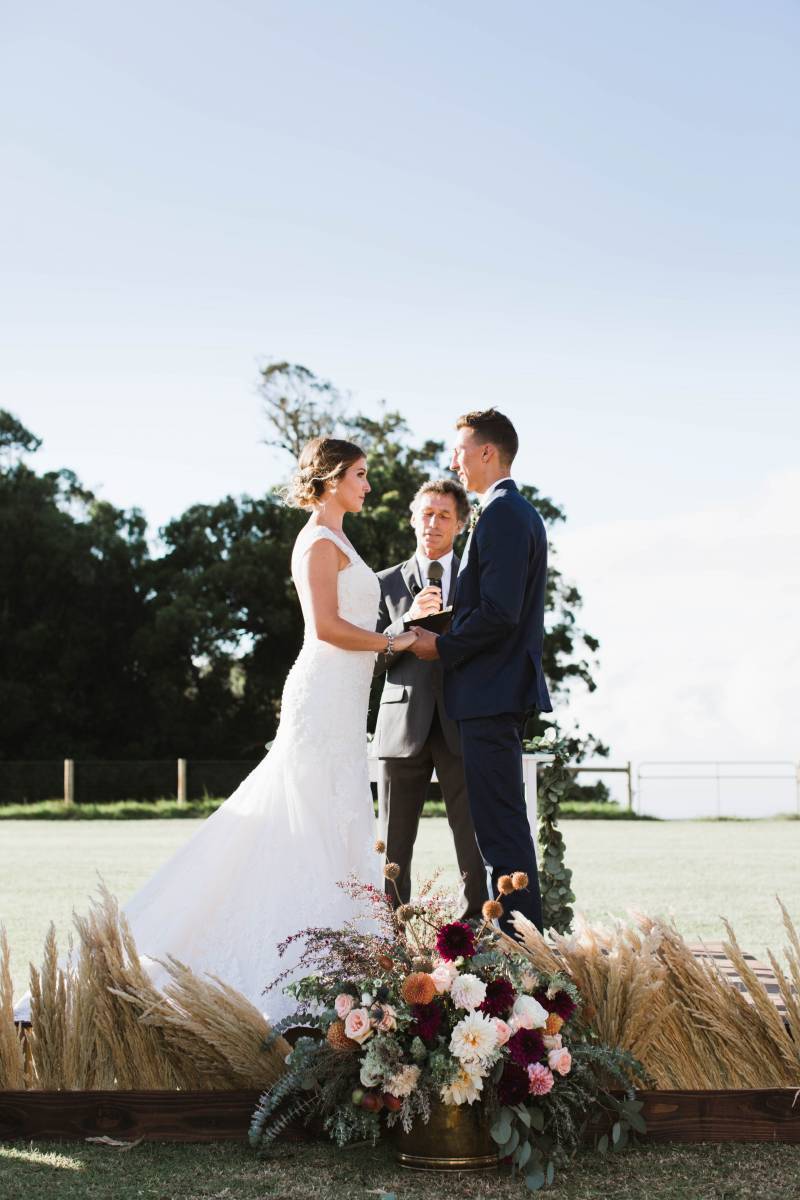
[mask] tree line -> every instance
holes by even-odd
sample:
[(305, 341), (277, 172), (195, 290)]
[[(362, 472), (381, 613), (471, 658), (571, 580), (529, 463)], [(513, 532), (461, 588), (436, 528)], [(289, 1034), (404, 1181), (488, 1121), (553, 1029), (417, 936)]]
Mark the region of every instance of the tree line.
[[(276, 730), (283, 681), (302, 643), (302, 617), (289, 573), (291, 546), (307, 515), (285, 505), (279, 487), (261, 496), (224, 497), (214, 504), (194, 504), (159, 530), (159, 552), (150, 550), (147, 522), (140, 509), (121, 509), (87, 489), (70, 469), (38, 473), (33, 464), (41, 441), (14, 414), (0, 409), (0, 756), (5, 761), (71, 757), (89, 759), (258, 758)], [(262, 368), (260, 383), (267, 443), (287, 451), (287, 466), (308, 438), (323, 432), (356, 440), (367, 452), (373, 491), (362, 514), (347, 530), (365, 560), (378, 570), (408, 557), (416, 544), (408, 521), (410, 500), (423, 480), (446, 473), (443, 442), (414, 440), (402, 415), (383, 406), (375, 416), (349, 410), (339, 391), (301, 366), (278, 361)], [(544, 666), (556, 708), (574, 682), (593, 690), (592, 666), (599, 642), (579, 625), (579, 589), (563, 578), (554, 555), (549, 575)], [(566, 519), (562, 509), (533, 485), (521, 485), (551, 530)], [(577, 752), (606, 750), (589, 734), (574, 743)]]

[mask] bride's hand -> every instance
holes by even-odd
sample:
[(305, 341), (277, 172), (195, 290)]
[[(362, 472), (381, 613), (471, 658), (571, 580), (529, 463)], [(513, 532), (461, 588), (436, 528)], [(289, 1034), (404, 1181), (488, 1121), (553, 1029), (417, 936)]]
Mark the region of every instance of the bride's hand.
[(410, 630), (399, 635), (394, 638), (394, 652), (399, 653), (409, 649), (417, 639), (417, 634), (415, 630)]

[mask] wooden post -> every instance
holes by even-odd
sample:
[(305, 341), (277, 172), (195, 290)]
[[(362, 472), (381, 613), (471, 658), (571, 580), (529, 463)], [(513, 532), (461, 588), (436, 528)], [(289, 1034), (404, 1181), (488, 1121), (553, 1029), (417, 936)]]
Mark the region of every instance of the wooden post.
[(70, 759), (64, 759), (64, 804), (68, 806), (74, 805), (75, 799), (75, 781), (74, 760)]
[(186, 805), (187, 801), (187, 761), (184, 757), (177, 760), (177, 801), (180, 806)]
[(627, 766), (627, 777), (628, 799), (628, 811), (633, 812), (633, 795), (632, 772), (632, 765), (631, 761), (628, 761)]

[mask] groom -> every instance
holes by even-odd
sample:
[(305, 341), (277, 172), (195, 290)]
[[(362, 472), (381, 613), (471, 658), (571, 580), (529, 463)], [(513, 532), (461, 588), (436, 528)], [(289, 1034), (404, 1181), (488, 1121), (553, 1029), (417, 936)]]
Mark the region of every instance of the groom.
[(542, 929), (542, 911), (534, 846), (527, 815), (522, 772), (522, 732), (527, 711), (534, 707), (549, 713), (551, 706), (542, 669), (544, 610), (547, 570), (547, 539), (541, 516), (519, 492), (510, 474), (519, 441), (511, 421), (495, 409), (464, 414), (456, 423), (457, 435), (451, 466), (467, 490), (479, 493), (480, 513), (466, 545), (457, 580), (451, 631), (440, 636), (421, 629), (411, 651), (422, 660), (441, 659), (444, 669), (444, 701), (449, 716), (458, 722), (469, 801), (479, 849), (491, 873), (495, 896), (499, 877), (521, 870), (528, 875), (528, 888), (502, 896), (504, 912), (499, 925), (513, 936), (510, 915), (516, 909)]

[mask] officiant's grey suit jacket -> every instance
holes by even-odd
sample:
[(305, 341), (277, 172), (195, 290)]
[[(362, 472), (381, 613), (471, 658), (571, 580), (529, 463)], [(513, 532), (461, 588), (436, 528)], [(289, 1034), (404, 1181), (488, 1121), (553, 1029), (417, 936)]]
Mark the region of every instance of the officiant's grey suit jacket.
[[(434, 711), (436, 707), (447, 744), (452, 753), (461, 755), (460, 739), (457, 724), (446, 715), (443, 697), (443, 669), (440, 661), (421, 661), (408, 651), (388, 660), (379, 654), (376, 664), (376, 674), (386, 673), (374, 738), (375, 751), (378, 758), (408, 758), (420, 753), (430, 732)], [(382, 593), (376, 630), (398, 634), (404, 632), (403, 618), (410, 610), (415, 594), (422, 589), (426, 581), (420, 578), (416, 555), (405, 562), (378, 573)], [(449, 595), (445, 604), (452, 604), (460, 561), (454, 554), (452, 562)]]

